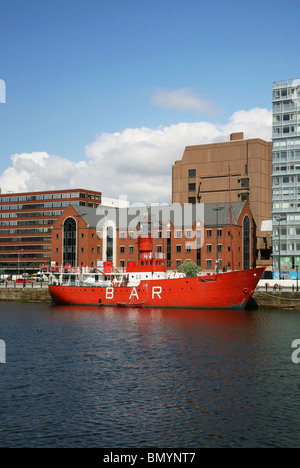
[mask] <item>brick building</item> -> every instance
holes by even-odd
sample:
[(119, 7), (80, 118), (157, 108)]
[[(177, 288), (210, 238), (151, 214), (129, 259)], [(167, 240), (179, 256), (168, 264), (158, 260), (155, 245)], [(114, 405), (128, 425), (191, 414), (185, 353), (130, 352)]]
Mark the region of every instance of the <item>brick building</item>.
[(266, 265), (272, 270), (272, 230), (264, 231), (265, 221), (272, 220), (272, 143), (257, 138), (245, 140), (243, 133), (235, 133), (230, 135), (230, 141), (210, 144), (191, 146), (186, 147), (181, 160), (176, 161), (172, 169), (172, 203), (195, 203), (222, 203), (230, 201), (230, 187), (232, 202), (248, 202), (255, 222), (257, 239), (255, 252), (257, 266)]
[(197, 218), (197, 212), (193, 214), (188, 222), (184, 221), (182, 216), (176, 217), (169, 207), (158, 207), (154, 217), (150, 207), (131, 209), (93, 209), (88, 207), (69, 205), (52, 227), (52, 240), (51, 261), (59, 265), (101, 267), (103, 261), (111, 260), (117, 268), (126, 267), (128, 261), (138, 261), (138, 238), (140, 227), (140, 221), (150, 209), (152, 217), (152, 223), (153, 251), (156, 257), (166, 258), (168, 268), (174, 269), (180, 264), (187, 260), (192, 261), (208, 272), (214, 271), (217, 259), (219, 268), (236, 269), (243, 269), (255, 266), (256, 234), (254, 220), (248, 204), (244, 202), (237, 202), (232, 204), (232, 226), (230, 216), (230, 204), (206, 204), (203, 208), (203, 220)]
[(17, 193), (0, 194), (0, 267), (8, 273), (18, 273), (38, 271), (41, 265), (49, 260), (51, 255), (51, 234), (53, 225), (66, 208), (71, 203), (75, 206), (80, 206), (90, 208), (94, 208), (101, 204), (102, 194), (94, 191), (81, 189), (73, 189), (71, 190), (63, 190)]

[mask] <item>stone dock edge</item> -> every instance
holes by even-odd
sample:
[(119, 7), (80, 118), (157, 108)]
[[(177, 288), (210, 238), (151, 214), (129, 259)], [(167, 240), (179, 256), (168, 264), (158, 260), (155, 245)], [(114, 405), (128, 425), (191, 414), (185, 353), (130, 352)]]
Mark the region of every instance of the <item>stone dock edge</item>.
[[(300, 292), (293, 292), (281, 291), (273, 292), (255, 291), (255, 292), (247, 307), (248, 310), (255, 310), (259, 308), (266, 309), (289, 309), (300, 310)], [(48, 288), (0, 288), (0, 301), (27, 302), (47, 302), (51, 303), (52, 301)]]

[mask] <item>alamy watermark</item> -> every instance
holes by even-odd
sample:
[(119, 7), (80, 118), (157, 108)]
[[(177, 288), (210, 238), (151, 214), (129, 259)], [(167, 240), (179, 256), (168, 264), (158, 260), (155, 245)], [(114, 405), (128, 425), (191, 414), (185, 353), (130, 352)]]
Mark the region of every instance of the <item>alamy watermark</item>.
[(296, 348), (295, 351), (293, 351), (291, 358), (293, 363), (295, 364), (299, 364), (300, 362), (300, 339), (295, 339), (292, 343), (292, 348)]
[(293, 93), (291, 97), (294, 102), (294, 103), (298, 103), (300, 99), (300, 79), (294, 79), (292, 83)]
[[(130, 206), (122, 207), (120, 202), (120, 208), (99, 206), (96, 212), (98, 218), (97, 227), (98, 237), (105, 237), (109, 227), (111, 230), (110, 237), (124, 239), (128, 237), (131, 239), (140, 237), (140, 235), (147, 234), (154, 238), (160, 238), (165, 239), (170, 237), (170, 233), (172, 228), (176, 231), (175, 237), (182, 238), (189, 242), (191, 249), (202, 247), (204, 238), (203, 234), (204, 222), (204, 205), (200, 203), (198, 204), (165, 204), (167, 203), (146, 205), (141, 203), (136, 203)], [(124, 202), (124, 196), (119, 200)]]
[(6, 85), (4, 80), (0, 79), (0, 103), (5, 104), (6, 102)]
[(6, 362), (6, 346), (4, 341), (2, 340), (0, 340), (0, 363), (5, 364)]

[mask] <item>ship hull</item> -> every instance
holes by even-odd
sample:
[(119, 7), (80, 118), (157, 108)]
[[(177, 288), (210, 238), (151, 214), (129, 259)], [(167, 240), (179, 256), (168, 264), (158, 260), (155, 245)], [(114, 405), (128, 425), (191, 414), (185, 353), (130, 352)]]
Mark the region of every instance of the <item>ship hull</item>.
[(86, 286), (49, 285), (49, 291), (53, 301), (62, 304), (89, 305), (139, 307), (180, 308), (227, 309), (244, 309), (248, 303), (265, 269), (264, 267), (240, 271), (202, 277), (162, 279), (147, 281), (141, 281), (138, 286), (130, 287), (116, 287)]

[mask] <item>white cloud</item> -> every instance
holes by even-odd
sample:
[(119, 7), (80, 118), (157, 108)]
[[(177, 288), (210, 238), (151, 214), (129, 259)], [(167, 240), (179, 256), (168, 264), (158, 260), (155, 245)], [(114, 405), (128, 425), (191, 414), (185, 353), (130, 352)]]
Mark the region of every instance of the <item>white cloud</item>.
[(230, 133), (235, 132), (244, 131), (247, 138), (261, 138), (267, 140), (271, 140), (272, 113), (269, 110), (262, 108), (255, 108), (248, 111), (242, 110), (236, 112), (229, 118), (229, 123), (223, 128)]
[(214, 102), (202, 99), (194, 92), (192, 90), (184, 89), (179, 89), (172, 91), (164, 90), (160, 90), (155, 93), (152, 98), (153, 104), (159, 107), (176, 110), (183, 112), (190, 112), (203, 113), (214, 116), (219, 115), (220, 111), (217, 107)]
[(225, 125), (218, 125), (206, 122), (180, 123), (165, 127), (153, 129), (144, 127), (135, 129), (129, 128), (119, 133), (102, 133), (96, 140), (86, 147), (86, 156), (82, 161), (76, 162), (54, 155), (50, 155), (44, 152), (38, 152), (17, 154), (11, 155), (11, 165), (0, 175), (0, 186), (3, 193), (10, 191), (18, 192), (76, 188), (84, 188), (101, 191), (105, 197), (112, 197), (117, 198), (121, 194), (127, 195), (128, 200), (132, 203), (137, 202), (149, 203), (154, 202), (171, 202), (171, 166), (176, 160), (181, 159), (186, 146), (211, 143), (222, 141), (229, 141), (229, 135), (233, 132), (244, 132), (246, 138), (261, 138), (267, 140), (271, 140), (271, 112), (266, 109), (257, 108), (246, 111), (242, 110), (234, 113)]

